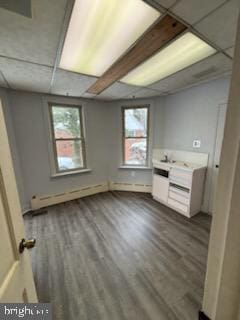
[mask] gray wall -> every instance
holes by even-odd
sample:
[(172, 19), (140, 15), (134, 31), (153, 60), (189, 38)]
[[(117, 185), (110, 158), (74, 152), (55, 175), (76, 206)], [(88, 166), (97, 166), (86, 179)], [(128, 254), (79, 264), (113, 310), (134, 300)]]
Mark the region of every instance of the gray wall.
[[(204, 152), (209, 154), (209, 165), (207, 173), (207, 177), (205, 190), (203, 210), (207, 212), (208, 211), (211, 186), (211, 181), (216, 134), (219, 104), (227, 103), (229, 90), (230, 80), (228, 77), (220, 80), (210, 82), (166, 97), (164, 108), (164, 138), (162, 146), (165, 148), (180, 150)], [(193, 149), (192, 144), (194, 139), (198, 139), (201, 140), (201, 149)]]
[[(110, 180), (116, 182), (141, 183), (150, 184), (152, 175), (151, 170), (142, 170), (138, 169), (132, 170), (120, 169), (121, 161), (121, 105), (136, 105), (149, 104), (151, 113), (150, 124), (150, 157), (152, 148), (166, 148), (193, 151), (192, 145), (193, 139), (201, 139), (202, 145), (198, 152), (207, 152), (210, 156), (209, 167), (204, 200), (204, 210), (208, 212), (208, 205), (211, 180), (211, 172), (214, 150), (218, 108), (219, 104), (227, 102), (229, 86), (229, 77), (208, 83), (165, 97), (146, 99), (139, 99), (111, 102), (102, 102), (90, 100), (51, 96), (32, 93), (27, 93), (10, 90), (1, 90), (0, 94), (3, 98), (18, 185), (23, 210), (29, 208), (29, 201), (33, 195), (55, 193), (81, 186), (89, 185)], [(87, 164), (93, 170), (89, 173), (55, 178), (51, 178), (51, 172), (49, 156), (49, 134), (46, 116), (47, 101), (54, 101), (62, 103), (81, 104), (84, 108), (86, 132)]]
[(164, 99), (162, 98), (155, 99), (133, 99), (124, 101), (120, 101), (108, 103), (109, 112), (111, 127), (111, 143), (110, 147), (111, 153), (111, 160), (109, 163), (109, 174), (110, 180), (116, 182), (137, 183), (152, 184), (152, 176), (151, 169), (126, 169), (120, 168), (122, 161), (122, 135), (121, 106), (133, 106), (150, 105), (150, 130), (149, 134), (150, 136), (149, 165), (151, 168), (151, 160), (152, 150), (153, 146), (158, 146), (160, 147), (163, 141), (163, 107)]
[[(24, 186), (24, 194), (21, 193), (22, 210), (29, 208), (29, 201), (33, 195), (50, 194), (78, 187), (107, 181), (108, 144), (109, 136), (106, 124), (107, 112), (107, 108), (104, 103), (81, 99), (74, 99), (61, 97), (47, 96), (31, 93), (25, 93), (14, 91), (9, 91), (9, 106), (12, 124), (14, 129), (16, 144), (21, 166), (21, 180)], [(49, 153), (49, 130), (45, 115), (47, 107), (46, 100), (55, 102), (81, 104), (84, 108), (86, 133), (87, 164), (89, 168), (93, 170), (89, 173), (84, 173), (55, 178), (51, 178), (51, 173)]]
[[(203, 210), (208, 213), (211, 184), (214, 150), (215, 143), (219, 104), (227, 102), (229, 89), (230, 79), (228, 77), (218, 80), (209, 82), (180, 92), (175, 94), (153, 99), (146, 99), (130, 100), (118, 102), (112, 102), (108, 104), (111, 120), (112, 129), (111, 142), (111, 157), (112, 161), (109, 164), (109, 177), (115, 182), (140, 183), (151, 183), (152, 177), (151, 170), (139, 170), (119, 169), (121, 158), (121, 106), (128, 105), (134, 105), (149, 104), (151, 108), (151, 131), (150, 135), (151, 143), (153, 148), (166, 148), (179, 150), (205, 152), (209, 154), (209, 165), (207, 175), (205, 192), (204, 197)], [(201, 149), (195, 149), (192, 146), (194, 139), (201, 139)]]

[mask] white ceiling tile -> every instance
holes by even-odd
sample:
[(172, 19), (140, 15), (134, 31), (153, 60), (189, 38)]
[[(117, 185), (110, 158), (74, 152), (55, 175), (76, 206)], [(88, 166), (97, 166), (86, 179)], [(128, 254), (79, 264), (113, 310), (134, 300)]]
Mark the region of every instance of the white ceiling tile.
[(163, 94), (159, 91), (147, 88), (144, 88), (140, 90), (131, 95), (126, 96), (125, 98), (144, 98), (151, 97), (160, 96)]
[(138, 90), (139, 90), (139, 87), (125, 84), (120, 82), (115, 82), (115, 83), (101, 93), (98, 97), (103, 98), (103, 99), (108, 98), (119, 99), (128, 95), (132, 94)]
[(53, 68), (24, 62), (19, 61), (11, 59), (5, 58), (0, 57), (0, 69), (11, 87), (11, 88), (29, 91), (40, 92), (48, 92), (50, 86)]
[(171, 10), (172, 12), (177, 15), (190, 24), (194, 24), (216, 8), (225, 2), (227, 0), (200, 0), (202, 1), (196, 0), (180, 0)]
[(97, 78), (66, 71), (61, 69), (57, 69), (57, 70), (54, 77), (53, 84), (51, 89), (51, 93), (61, 95), (78, 96), (78, 97), (82, 95), (94, 82), (96, 82)]
[(165, 8), (169, 8), (174, 4), (175, 4), (177, 0), (154, 0), (152, 1), (164, 7)]
[(159, 90), (165, 92), (173, 92), (176, 90), (200, 83), (204, 81), (213, 79), (224, 75), (231, 72), (232, 64), (232, 60), (221, 53), (219, 53), (206, 59), (169, 77), (158, 82), (150, 86), (151, 88)]
[(233, 58), (234, 57), (234, 53), (235, 47), (230, 47), (232, 48), (229, 48), (226, 50), (225, 51), (227, 54)]
[(193, 27), (211, 41), (218, 46), (223, 49), (229, 48), (235, 44), (236, 32), (239, 10), (240, 5), (239, 0), (232, 0), (227, 2), (222, 6), (204, 19)]
[(5, 9), (0, 8), (0, 43), (5, 44), (0, 46), (0, 55), (24, 60), (52, 66), (54, 62), (59, 42), (59, 38), (67, 0), (32, 0), (32, 10), (33, 14), (32, 18), (25, 17)]

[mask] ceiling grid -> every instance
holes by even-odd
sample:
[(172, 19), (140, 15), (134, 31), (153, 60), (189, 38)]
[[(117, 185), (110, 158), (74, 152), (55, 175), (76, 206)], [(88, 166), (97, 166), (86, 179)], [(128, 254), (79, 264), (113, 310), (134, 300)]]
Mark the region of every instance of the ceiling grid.
[[(163, 95), (166, 91), (171, 93), (196, 84), (230, 74), (234, 47), (237, 19), (239, 8), (239, 0), (233, 0), (146, 0), (155, 8), (159, 7), (163, 18), (167, 12), (174, 17), (178, 17), (180, 21), (185, 21), (191, 30), (218, 49), (219, 53), (172, 75), (147, 87), (136, 87), (117, 82), (112, 85), (98, 96), (86, 93), (88, 87), (92, 85), (97, 78), (66, 71), (59, 69), (59, 63), (66, 32), (70, 17), (73, 0), (67, 4), (67, 0), (43, 0), (39, 2), (33, 2), (33, 19), (19, 15), (0, 7), (0, 41), (6, 44), (0, 48), (0, 86), (16, 89), (63, 95), (68, 95), (98, 99), (121, 99), (131, 97), (146, 97)], [(203, 80), (193, 76), (202, 73), (207, 75)], [(207, 70), (212, 71), (208, 75)]]

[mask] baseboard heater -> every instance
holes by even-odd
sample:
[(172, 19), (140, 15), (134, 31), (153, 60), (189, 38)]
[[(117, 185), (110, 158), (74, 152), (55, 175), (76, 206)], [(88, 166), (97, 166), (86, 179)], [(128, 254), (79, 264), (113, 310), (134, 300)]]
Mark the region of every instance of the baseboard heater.
[(59, 194), (40, 196), (33, 196), (31, 200), (31, 209), (34, 210), (53, 205), (61, 203), (80, 198), (98, 193), (105, 192), (109, 190), (109, 187), (108, 182), (104, 182), (106, 183), (102, 183), (72, 190), (65, 192), (57, 193)]
[(113, 190), (119, 191), (123, 191), (138, 192), (142, 192), (151, 193), (152, 191), (152, 185), (146, 184), (140, 184), (135, 183), (135, 184), (130, 183), (110, 182), (109, 185), (109, 189), (115, 191)]
[(151, 185), (145, 184), (118, 183), (112, 182), (105, 182), (98, 184), (63, 192), (57, 194), (49, 195), (33, 196), (31, 200), (31, 209), (34, 210), (40, 209), (49, 206), (61, 203), (80, 198), (98, 193), (109, 191), (109, 190), (137, 192), (142, 192), (151, 193), (152, 187)]

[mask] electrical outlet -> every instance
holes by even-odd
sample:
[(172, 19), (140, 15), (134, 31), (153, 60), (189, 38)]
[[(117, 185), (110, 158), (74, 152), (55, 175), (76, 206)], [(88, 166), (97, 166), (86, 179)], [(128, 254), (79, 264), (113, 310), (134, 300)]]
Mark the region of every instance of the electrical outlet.
[(193, 143), (193, 148), (200, 148), (201, 146), (201, 141), (199, 140), (194, 140)]
[(135, 177), (135, 171), (131, 171), (131, 176), (134, 177)]

